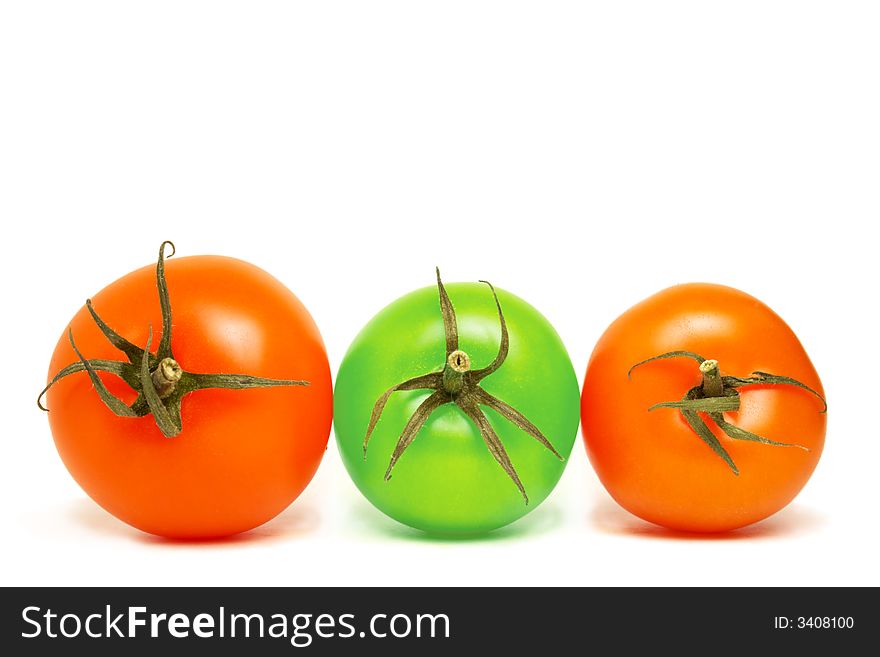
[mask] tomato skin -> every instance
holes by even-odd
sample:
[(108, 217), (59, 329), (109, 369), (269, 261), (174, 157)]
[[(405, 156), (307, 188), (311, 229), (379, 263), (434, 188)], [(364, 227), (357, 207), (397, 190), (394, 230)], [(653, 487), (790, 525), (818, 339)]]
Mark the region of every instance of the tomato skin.
[[(67, 376), (50, 389), (46, 398), (52, 435), (63, 462), (86, 493), (111, 514), (143, 531), (167, 537), (191, 539), (222, 537), (255, 528), (281, 512), (302, 492), (314, 474), (326, 449), (332, 414), (332, 388), (328, 361), (320, 333), (304, 305), (282, 284), (260, 268), (240, 260), (216, 256), (174, 257), (165, 263), (173, 315), (172, 345), (175, 357), (186, 371), (209, 373), (241, 373), (264, 377), (308, 380), (311, 385), (247, 390), (199, 390), (182, 399), (182, 432), (174, 438), (164, 438), (151, 415), (137, 419), (116, 417), (100, 400), (85, 372)], [(150, 323), (154, 332), (154, 350), (160, 339), (162, 325), (154, 264), (127, 274), (92, 297), (93, 307), (113, 329), (136, 344), (146, 345)], [(86, 358), (125, 359), (111, 346), (83, 307), (69, 323), (78, 347)], [(53, 354), (48, 376), (77, 359), (64, 331)], [(130, 403), (135, 395), (127, 385), (112, 375), (100, 374), (110, 391)]]
[[(400, 522), (428, 532), (457, 534), (484, 532), (509, 524), (537, 507), (551, 493), (566, 465), (531, 437), (488, 408), (482, 408), (501, 439), (530, 497), (527, 506), (515, 486), (491, 455), (477, 428), (454, 403), (437, 408), (395, 467), (390, 481), (382, 479), (403, 426), (430, 390), (401, 391), (393, 393), (370, 440), (366, 461), (363, 456), (363, 439), (375, 402), (388, 388), (414, 376), (442, 369), (445, 351), (444, 332), (436, 287), (427, 287), (403, 296), (378, 313), (355, 338), (338, 371), (335, 393), (334, 428), (343, 462), (357, 487), (374, 506)], [(547, 320), (525, 301), (503, 290), (497, 290), (510, 333), (510, 353), (500, 369), (482, 381), (485, 390), (517, 408), (540, 429), (563, 457), (569, 457), (577, 432), (579, 389), (573, 366), (561, 340)], [(499, 350), (500, 330), (497, 312), (488, 286), (475, 283), (453, 283), (446, 286), (457, 314), (461, 349), (469, 353), (475, 369), (489, 364)]]
[(675, 409), (647, 410), (658, 402), (679, 400), (689, 388), (701, 383), (697, 363), (685, 358), (654, 361), (635, 369), (628, 380), (628, 368), (645, 359), (674, 350), (687, 350), (718, 361), (723, 374), (745, 377), (757, 370), (792, 377), (825, 395), (819, 377), (798, 338), (779, 316), (755, 298), (736, 289), (713, 284), (685, 284), (665, 289), (631, 308), (612, 323), (597, 343), (588, 365), (581, 402), (582, 428), (588, 455), (603, 485), (620, 505), (645, 520), (677, 530), (696, 532), (720, 532), (745, 526), (770, 516), (787, 505), (807, 483), (823, 451), (826, 423), (822, 402), (810, 393), (791, 386), (754, 386), (740, 389), (741, 409), (724, 415), (729, 422), (766, 438), (806, 446), (810, 451), (730, 439), (711, 423), (707, 423), (740, 469), (739, 477), (702, 442)]

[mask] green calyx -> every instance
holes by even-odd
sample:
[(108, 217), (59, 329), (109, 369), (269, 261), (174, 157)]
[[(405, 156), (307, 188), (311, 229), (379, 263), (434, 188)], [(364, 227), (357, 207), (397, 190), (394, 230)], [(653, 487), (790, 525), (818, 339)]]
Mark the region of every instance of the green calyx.
[(751, 377), (721, 376), (718, 362), (687, 351), (672, 351), (642, 361), (632, 366), (627, 374), (628, 379), (636, 368), (656, 360), (681, 357), (689, 358), (699, 363), (699, 370), (702, 376), (702, 382), (689, 390), (681, 400), (658, 403), (650, 407), (649, 411), (663, 408), (676, 409), (698, 437), (712, 449), (729, 467), (735, 475), (739, 475), (739, 470), (729, 454), (709, 427), (700, 413), (704, 414), (730, 439), (756, 442), (771, 446), (796, 448), (806, 451), (811, 451), (802, 445), (780, 442), (763, 437), (740, 428), (726, 421), (722, 413), (739, 411), (740, 405), (739, 389), (753, 385), (787, 385), (800, 388), (814, 395), (824, 403), (821, 413), (827, 412), (827, 403), (822, 395), (808, 386), (792, 378), (763, 372), (753, 372)]
[(446, 347), (446, 357), (442, 370), (418, 376), (391, 387), (377, 400), (372, 412), (364, 440), (363, 451), (365, 460), (370, 438), (391, 395), (397, 391), (425, 389), (433, 391), (414, 412), (405, 425), (390, 459), (384, 478), (389, 480), (396, 463), (412, 443), (432, 413), (441, 406), (452, 403), (459, 407), (478, 429), (490, 453), (517, 487), (527, 505), (529, 501), (525, 489), (499, 437), (481, 408), (485, 406), (492, 409), (539, 442), (559, 460), (565, 460), (537, 427), (515, 408), (491, 395), (480, 386), (481, 381), (498, 370), (506, 359), (509, 349), (509, 336), (501, 306), (495, 288), (486, 281), (480, 281), (490, 287), (497, 309), (501, 330), (499, 351), (492, 363), (481, 369), (473, 369), (470, 357), (460, 349), (455, 311), (440, 277), (439, 268), (436, 272), (441, 314), (443, 318)]
[[(58, 381), (72, 374), (83, 372), (87, 373), (99, 397), (114, 414), (120, 417), (142, 417), (151, 414), (161, 432), (167, 437), (177, 436), (182, 430), (181, 403), (186, 394), (205, 389), (242, 389), (309, 385), (307, 381), (270, 379), (241, 374), (206, 374), (185, 371), (172, 354), (172, 311), (164, 268), (166, 246), (171, 248), (171, 257), (175, 250), (174, 244), (167, 240), (160, 247), (156, 270), (158, 292), (162, 315), (162, 333), (156, 354), (151, 353), (153, 334), (151, 325), (145, 348), (135, 345), (117, 333), (104, 322), (94, 309), (90, 300), (86, 300), (86, 306), (96, 324), (108, 341), (126, 356), (127, 361), (85, 359), (76, 345), (72, 331), (68, 328), (68, 339), (79, 360), (60, 370), (38, 396), (37, 403), (41, 410), (48, 411), (42, 404), (42, 397)], [(99, 377), (97, 372), (108, 372), (120, 378), (138, 394), (136, 398), (129, 406), (110, 392)]]

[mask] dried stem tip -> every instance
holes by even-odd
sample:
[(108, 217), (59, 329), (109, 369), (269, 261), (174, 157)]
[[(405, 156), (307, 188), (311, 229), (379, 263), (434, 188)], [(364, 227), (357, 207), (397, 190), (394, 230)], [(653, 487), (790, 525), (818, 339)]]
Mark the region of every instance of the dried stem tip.
[(704, 374), (709, 374), (714, 371), (718, 371), (718, 361), (713, 359), (707, 359), (701, 363), (699, 367), (700, 371)]
[(471, 368), (471, 360), (467, 353), (460, 350), (456, 350), (451, 353), (447, 359), (448, 366), (455, 371), (461, 373), (468, 372)]
[(699, 369), (703, 376), (702, 388), (703, 392), (706, 397), (721, 397), (724, 393), (724, 387), (717, 360), (712, 359), (708, 359), (699, 364)]
[(160, 398), (163, 399), (169, 396), (174, 390), (178, 381), (182, 378), (183, 370), (177, 361), (169, 357), (165, 357), (159, 364), (151, 376), (153, 383)]
[(458, 350), (454, 350), (447, 356), (447, 362), (442, 374), (443, 384), (443, 388), (451, 395), (457, 395), (461, 393), (465, 385), (465, 376), (471, 368), (471, 363), (470, 358), (464, 351)]

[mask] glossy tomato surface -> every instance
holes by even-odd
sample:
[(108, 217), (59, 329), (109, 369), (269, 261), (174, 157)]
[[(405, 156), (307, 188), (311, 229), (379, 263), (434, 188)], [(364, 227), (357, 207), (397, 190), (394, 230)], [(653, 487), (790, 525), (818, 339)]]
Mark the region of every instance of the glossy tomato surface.
[[(445, 355), (444, 329), (436, 287), (426, 287), (400, 298), (377, 314), (354, 339), (339, 369), (335, 392), (335, 430), (342, 459), (354, 482), (371, 503), (396, 520), (424, 531), (443, 533), (471, 533), (492, 530), (516, 520), (539, 505), (554, 488), (566, 465), (536, 440), (487, 407), (482, 409), (501, 439), (529, 495), (528, 505), (504, 470), (494, 460), (477, 428), (457, 406), (449, 403), (435, 410), (396, 466), (389, 482), (383, 479), (389, 460), (406, 422), (430, 391), (418, 390), (393, 393), (370, 440), (365, 461), (363, 451), (364, 437), (375, 402), (388, 388), (411, 377), (442, 369)], [(500, 369), (481, 382), (486, 391), (517, 408), (542, 431), (562, 456), (569, 456), (578, 428), (578, 383), (566, 349), (553, 327), (536, 309), (512, 294), (499, 289), (499, 297), (510, 332), (510, 352)], [(446, 285), (458, 318), (460, 348), (470, 355), (476, 369), (488, 365), (498, 353), (500, 337), (499, 317), (489, 287), (481, 284), (461, 283)]]
[[(172, 342), (175, 357), (186, 372), (237, 373), (271, 378), (308, 380), (311, 385), (247, 390), (199, 390), (182, 399), (182, 433), (166, 439), (150, 415), (137, 419), (116, 417), (99, 399), (86, 373), (71, 374), (48, 391), (49, 420), (57, 449), (72, 476), (97, 503), (120, 519), (144, 531), (174, 538), (211, 538), (245, 531), (264, 523), (286, 508), (309, 483), (325, 451), (332, 417), (332, 391), (328, 361), (319, 331), (305, 307), (282, 283), (252, 264), (222, 256), (175, 257), (165, 263), (173, 316)], [(136, 344), (146, 346), (150, 323), (155, 333), (154, 346), (160, 341), (162, 318), (157, 294), (155, 266), (148, 266), (124, 276), (92, 297), (93, 307), (113, 329)], [(121, 359), (121, 353), (112, 347), (83, 307), (70, 322), (76, 344), (86, 358)], [(52, 358), (49, 375), (77, 360), (64, 331)], [(112, 375), (100, 374), (109, 389), (128, 403), (136, 396), (126, 384)]]
[(797, 336), (775, 312), (752, 296), (732, 288), (708, 284), (687, 284), (666, 289), (634, 306), (613, 322), (598, 342), (589, 362), (582, 397), (582, 427), (589, 457), (605, 487), (618, 503), (641, 518), (674, 529), (699, 532), (716, 532), (742, 527), (767, 517), (785, 507), (805, 485), (822, 454), (826, 425), (822, 402), (807, 391), (787, 385), (741, 387), (741, 409), (725, 414), (727, 421), (765, 438), (805, 446), (810, 451), (730, 439), (711, 423), (707, 423), (740, 470), (738, 477), (691, 429), (677, 410), (669, 409), (648, 410), (654, 403), (678, 400), (701, 381), (698, 363), (686, 358), (653, 361), (627, 373), (636, 362), (667, 352), (684, 349), (718, 361), (722, 374), (743, 377), (757, 371), (792, 377), (824, 394), (819, 377)]

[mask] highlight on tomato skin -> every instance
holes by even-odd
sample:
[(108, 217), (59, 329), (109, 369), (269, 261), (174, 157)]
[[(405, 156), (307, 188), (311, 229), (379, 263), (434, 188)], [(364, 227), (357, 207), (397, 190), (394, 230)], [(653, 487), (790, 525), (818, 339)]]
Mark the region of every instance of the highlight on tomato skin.
[(643, 519), (676, 530), (692, 532), (721, 532), (740, 528), (767, 518), (789, 504), (809, 480), (822, 454), (826, 430), (825, 393), (817, 373), (797, 335), (771, 308), (744, 292), (721, 285), (694, 283), (667, 288), (630, 308), (610, 325), (595, 346), (587, 369), (581, 399), (582, 431), (588, 455), (604, 487), (621, 506)]
[(326, 449), (332, 417), (332, 385), (326, 352), (317, 326), (299, 299), (274, 277), (248, 262), (221, 256), (170, 257), (175, 247), (166, 241), (160, 249), (158, 262), (127, 274), (94, 295), (66, 326), (51, 359), (47, 389), (41, 397), (58, 451), (69, 472), (92, 499), (117, 518), (145, 532), (176, 539), (212, 539), (243, 532), (263, 524), (285, 509), (307, 487)]
[(486, 282), (444, 285), (437, 271), (437, 285), (414, 291), (385, 307), (362, 329), (347, 351), (338, 372), (335, 391), (334, 428), (342, 460), (355, 485), (374, 506), (397, 521), (426, 532), (449, 535), (485, 533), (515, 521), (539, 505), (553, 490), (563, 471), (577, 433), (579, 389), (573, 366), (561, 340), (549, 322), (527, 302)]

